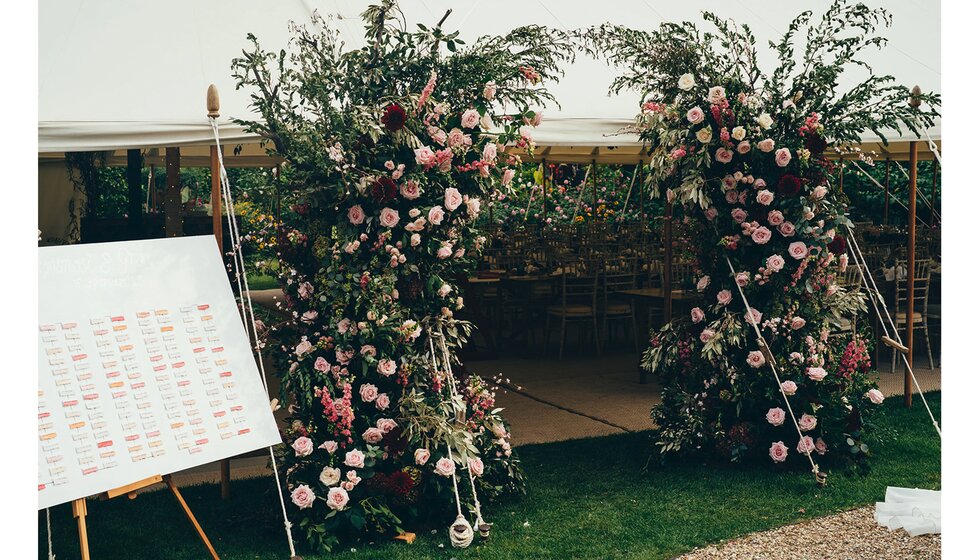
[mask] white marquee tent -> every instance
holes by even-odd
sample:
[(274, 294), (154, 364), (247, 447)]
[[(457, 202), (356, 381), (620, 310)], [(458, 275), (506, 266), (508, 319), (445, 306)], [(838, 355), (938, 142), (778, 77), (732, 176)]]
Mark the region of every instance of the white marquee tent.
[[(288, 21), (307, 22), (312, 9), (333, 17), (346, 42), (354, 47), (364, 44), (358, 15), (370, 1), (360, 0), (254, 0), (141, 2), (129, 0), (61, 0), (40, 3), (39, 153), (198, 145), (210, 143), (211, 133), (205, 114), (204, 93), (209, 83), (216, 83), (222, 99), (222, 134), (230, 143), (250, 140), (229, 118), (249, 116), (247, 91), (235, 91), (229, 63), (246, 45), (245, 33), (254, 32), (267, 49), (286, 45)], [(407, 22), (436, 23), (450, 6), (455, 10), (444, 27), (459, 30), (464, 41), (486, 34), (502, 34), (519, 24), (534, 23), (572, 30), (606, 21), (650, 29), (663, 21), (700, 20), (699, 12), (705, 9), (750, 25), (761, 43), (779, 37), (793, 16), (806, 9), (819, 10), (829, 2), (790, 1), (774, 3), (739, 0), (662, 3), (654, 0), (625, 0), (600, 4), (563, 0), (510, 0), (459, 2), (448, 0), (402, 0)], [(535, 135), (539, 145), (581, 147), (636, 145), (635, 138), (616, 134), (636, 113), (638, 93), (607, 96), (606, 89), (616, 70), (583, 54), (567, 70), (565, 78), (552, 88), (562, 107), (545, 107), (545, 122)], [(886, 4), (894, 16), (894, 26), (885, 32), (891, 44), (867, 57), (876, 72), (894, 75), (899, 82), (932, 91), (940, 88), (939, 6), (907, 0), (891, 1)], [(762, 65), (771, 64), (774, 58), (762, 48)], [(856, 71), (844, 80), (855, 84), (862, 76)]]

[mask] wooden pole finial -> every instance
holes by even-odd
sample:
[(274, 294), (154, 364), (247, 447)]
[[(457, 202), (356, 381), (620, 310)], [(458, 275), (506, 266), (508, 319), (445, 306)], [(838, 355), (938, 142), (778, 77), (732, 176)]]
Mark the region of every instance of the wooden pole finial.
[(913, 108), (918, 108), (921, 104), (921, 97), (922, 91), (919, 85), (915, 85), (911, 91), (911, 96), (909, 101), (909, 105)]
[(220, 101), (217, 87), (213, 84), (208, 86), (206, 99), (208, 115), (209, 118), (218, 118), (220, 115)]

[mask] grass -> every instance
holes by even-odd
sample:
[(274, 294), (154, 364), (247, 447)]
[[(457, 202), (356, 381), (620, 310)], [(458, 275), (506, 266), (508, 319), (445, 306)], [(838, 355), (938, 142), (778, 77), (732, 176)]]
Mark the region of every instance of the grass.
[[(691, 463), (659, 468), (646, 477), (638, 474), (646, 459), (648, 434), (639, 433), (520, 447), (531, 488), (531, 495), (522, 501), (491, 508), (488, 518), (495, 524), (490, 541), (466, 550), (452, 550), (445, 535), (450, 519), (434, 534), (424, 530), (412, 546), (402, 543), (358, 544), (332, 555), (314, 555), (307, 552), (297, 531), (298, 553), (306, 558), (410, 559), (610, 558), (669, 558), (699, 546), (880, 501), (887, 485), (929, 488), (940, 487), (940, 443), (918, 400), (912, 410), (905, 410), (899, 398), (887, 399), (881, 425), (894, 431), (893, 439), (880, 444), (867, 477), (831, 472), (828, 488), (818, 489), (808, 473), (775, 472), (768, 468)], [(89, 537), (93, 559), (137, 558), (200, 559), (207, 555), (168, 491), (138, 496), (136, 500), (89, 501)], [(223, 560), (288, 558), (277, 502), (268, 479), (234, 482), (232, 500), (221, 502), (215, 485), (187, 488), (183, 493)], [(68, 504), (52, 508), (56, 555), (61, 560), (78, 557), (77, 535)], [(43, 512), (39, 517), (41, 556), (45, 554)], [(930, 405), (939, 412), (940, 392), (928, 394)]]
[(250, 290), (263, 290), (277, 288), (279, 287), (279, 282), (275, 277), (256, 273), (248, 273), (248, 281)]

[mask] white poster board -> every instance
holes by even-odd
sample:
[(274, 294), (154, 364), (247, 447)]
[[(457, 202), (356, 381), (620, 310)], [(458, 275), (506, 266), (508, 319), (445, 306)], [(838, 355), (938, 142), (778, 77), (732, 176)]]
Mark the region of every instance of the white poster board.
[(214, 237), (191, 237), (39, 248), (38, 400), (38, 503), (40, 509), (115, 488), (155, 475), (168, 474), (282, 442)]

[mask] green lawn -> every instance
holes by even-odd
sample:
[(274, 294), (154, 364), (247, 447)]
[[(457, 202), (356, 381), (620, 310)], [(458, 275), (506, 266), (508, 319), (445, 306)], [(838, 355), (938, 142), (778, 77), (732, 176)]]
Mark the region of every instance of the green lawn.
[[(698, 546), (882, 500), (886, 485), (940, 488), (940, 443), (919, 401), (912, 410), (905, 410), (899, 398), (888, 399), (882, 424), (895, 430), (896, 436), (874, 456), (872, 472), (865, 477), (831, 473), (828, 487), (820, 491), (808, 473), (775, 473), (767, 468), (689, 463), (658, 469), (646, 477), (638, 474), (646, 459), (648, 434), (641, 433), (520, 447), (532, 494), (521, 502), (493, 507), (488, 517), (495, 524), (490, 542), (463, 551), (450, 549), (446, 533), (450, 518), (434, 535), (425, 530), (414, 543), (356, 544), (356, 551), (318, 557), (299, 549), (304, 558), (412, 559), (595, 558), (669, 558)], [(139, 496), (136, 500), (89, 501), (89, 534), (93, 559), (144, 558), (205, 559), (205, 552), (168, 491)], [(287, 558), (288, 552), (270, 480), (235, 482), (231, 501), (220, 502), (216, 486), (190, 487), (183, 492), (223, 560)], [(60, 560), (78, 557), (77, 535), (68, 505), (52, 509), (56, 553)], [(940, 408), (940, 392), (927, 395), (937, 414)], [(39, 546), (45, 547), (42, 511)]]

